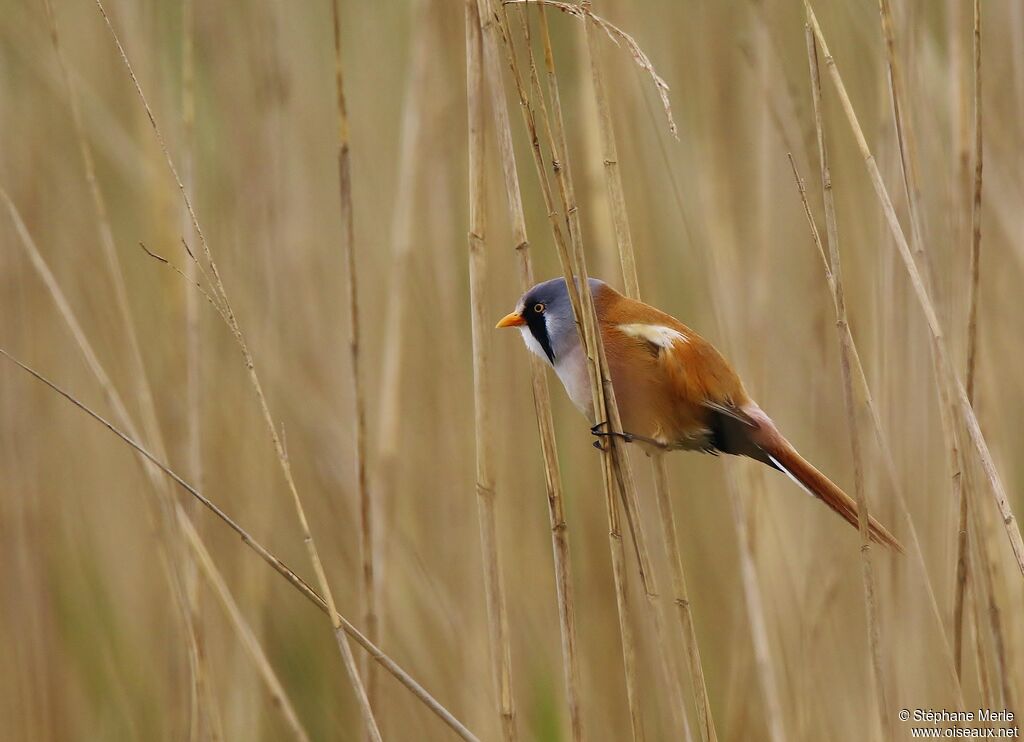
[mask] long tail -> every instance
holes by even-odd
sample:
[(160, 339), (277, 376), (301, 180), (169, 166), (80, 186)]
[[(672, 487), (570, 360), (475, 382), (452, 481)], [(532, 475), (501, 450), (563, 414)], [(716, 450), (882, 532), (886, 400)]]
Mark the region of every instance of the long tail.
[[(773, 446), (773, 450), (764, 449), (773, 462), (777, 466), (811, 494), (818, 498), (840, 515), (855, 528), (859, 528), (858, 511), (857, 502), (799, 454), (784, 438), (781, 445)], [(878, 521), (874, 517), (869, 515), (869, 535), (874, 542), (889, 546), (903, 554), (904, 549), (900, 542)]]
[[(810, 494), (821, 500), (855, 528), (859, 528), (858, 508), (855, 500), (799, 454), (796, 450), (778, 431), (770, 419), (760, 409), (753, 406), (744, 409), (757, 425), (748, 435), (750, 439), (771, 463), (786, 474)], [(890, 547), (904, 554), (904, 547), (881, 523), (869, 515), (869, 535), (874, 542)]]

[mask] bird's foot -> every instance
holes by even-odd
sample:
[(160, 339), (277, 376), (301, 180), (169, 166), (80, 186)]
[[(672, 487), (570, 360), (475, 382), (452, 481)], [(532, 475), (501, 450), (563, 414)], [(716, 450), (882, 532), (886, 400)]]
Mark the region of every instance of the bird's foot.
[(590, 432), (599, 439), (593, 442), (593, 446), (599, 450), (607, 450), (607, 445), (605, 439), (612, 437), (619, 437), (627, 443), (631, 443), (635, 440), (635, 436), (629, 433), (606, 430), (605, 427), (608, 426), (608, 421), (603, 421), (591, 427)]

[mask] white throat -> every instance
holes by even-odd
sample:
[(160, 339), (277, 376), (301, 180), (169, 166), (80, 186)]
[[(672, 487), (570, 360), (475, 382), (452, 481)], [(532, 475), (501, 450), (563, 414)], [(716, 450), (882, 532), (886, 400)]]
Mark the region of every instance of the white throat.
[[(593, 421), (592, 399), (585, 356), (579, 342), (574, 343), (570, 348), (561, 350), (555, 357), (554, 364), (549, 360), (543, 348), (526, 326), (519, 327), (524, 342), (528, 349), (546, 362), (553, 368), (574, 405), (586, 416)], [(553, 329), (548, 325), (549, 338)]]

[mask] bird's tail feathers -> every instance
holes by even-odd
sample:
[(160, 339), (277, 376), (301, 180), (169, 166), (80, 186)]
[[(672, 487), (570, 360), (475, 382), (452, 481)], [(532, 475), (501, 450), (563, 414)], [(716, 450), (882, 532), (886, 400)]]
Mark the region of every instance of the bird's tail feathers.
[[(792, 445), (776, 431), (772, 431), (774, 435), (766, 436), (767, 440), (759, 441), (760, 447), (776, 466), (810, 494), (821, 500), (855, 528), (859, 528), (857, 502), (800, 455)], [(869, 535), (874, 542), (891, 547), (901, 553), (905, 552), (903, 546), (879, 521), (869, 515)]]

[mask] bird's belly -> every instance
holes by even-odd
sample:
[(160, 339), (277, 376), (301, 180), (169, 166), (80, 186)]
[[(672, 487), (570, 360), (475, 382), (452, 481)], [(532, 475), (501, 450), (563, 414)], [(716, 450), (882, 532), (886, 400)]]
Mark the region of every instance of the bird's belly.
[(664, 446), (673, 449), (703, 450), (707, 448), (709, 432), (706, 424), (707, 410), (679, 397), (670, 382), (656, 365), (629, 365), (610, 359), (610, 369), (624, 431), (656, 440)]
[[(610, 369), (623, 431), (657, 440), (670, 448), (700, 450), (707, 449), (708, 430), (702, 419), (708, 411), (674, 399), (669, 390), (662, 389), (658, 378), (633, 378), (614, 358), (610, 360)], [(593, 403), (586, 358), (581, 347), (576, 347), (553, 365), (554, 369), (574, 405), (593, 423), (604, 422), (596, 419), (593, 412)]]

